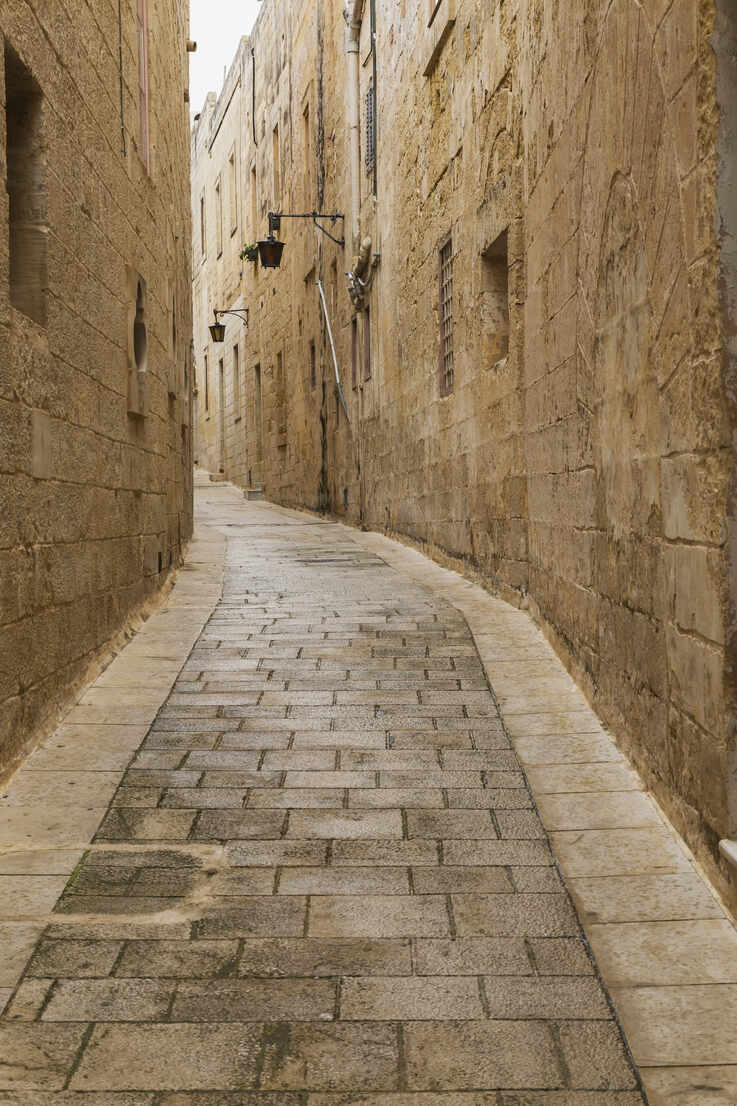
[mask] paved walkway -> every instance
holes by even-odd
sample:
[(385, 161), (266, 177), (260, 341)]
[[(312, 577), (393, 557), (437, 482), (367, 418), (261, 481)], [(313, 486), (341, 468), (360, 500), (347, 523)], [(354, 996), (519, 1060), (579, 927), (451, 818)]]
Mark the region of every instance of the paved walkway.
[(39, 830), (37, 809), (26, 837), (5, 853), (6, 893), (16, 877), (47, 900), (6, 928), (7, 948), (23, 966), (0, 1000), (0, 1106), (279, 1106), (418, 1106), (640, 1106), (645, 1099), (494, 697), (467, 622), (455, 606), (397, 569), (342, 527), (239, 499), (228, 487), (207, 491), (202, 516), (228, 537), (223, 593), (149, 730), (144, 691), (147, 675), (167, 690), (214, 582), (212, 569), (181, 623), (141, 655), (123, 653), (127, 667), (84, 699), (69, 727), (36, 754), (9, 794), (39, 801), (39, 777), (60, 788), (59, 772), (78, 774), (79, 748), (87, 751), (84, 806), (97, 829), (89, 849), (84, 829)]

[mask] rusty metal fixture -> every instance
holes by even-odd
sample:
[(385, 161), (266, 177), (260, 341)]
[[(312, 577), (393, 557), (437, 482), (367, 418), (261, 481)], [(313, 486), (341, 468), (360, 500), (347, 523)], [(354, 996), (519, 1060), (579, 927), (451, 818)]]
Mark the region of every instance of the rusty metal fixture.
[(214, 310), (215, 323), (209, 327), (213, 343), (220, 344), (224, 342), (226, 326), (220, 320), (222, 316), (232, 314), (239, 318), (248, 328), (249, 308), (242, 309)]

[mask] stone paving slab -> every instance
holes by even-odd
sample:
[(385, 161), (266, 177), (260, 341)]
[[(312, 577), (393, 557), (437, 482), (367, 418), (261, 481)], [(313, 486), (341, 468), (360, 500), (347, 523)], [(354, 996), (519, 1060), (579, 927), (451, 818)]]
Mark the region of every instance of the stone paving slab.
[(353, 534), (354, 541), (448, 602), (465, 615), (514, 748), (538, 804), (541, 820), (591, 945), (643, 1082), (642, 1089), (653, 1106), (731, 1106), (737, 1102), (737, 1023), (733, 1010), (737, 956), (734, 925), (687, 850), (599, 720), (528, 616), (489, 596), (480, 587), (430, 562), (416, 552), (374, 534)]
[[(7, 792), (7, 825), (0, 835), (0, 1106), (635, 1106), (647, 1100), (627, 1043), (634, 1049), (655, 1103), (732, 1103), (737, 1048), (723, 1022), (735, 1008), (734, 933), (632, 772), (526, 616), (392, 542), (241, 497), (223, 485), (198, 490), (200, 525), (196, 586), (188, 600), (184, 573), (165, 608), (83, 697), (70, 720), (31, 759)], [(629, 1036), (624, 1037), (579, 921), (584, 918)], [(538, 814), (524, 768), (541, 793)], [(575, 909), (560, 871), (570, 870)], [(713, 1082), (712, 1098), (692, 1096)]]

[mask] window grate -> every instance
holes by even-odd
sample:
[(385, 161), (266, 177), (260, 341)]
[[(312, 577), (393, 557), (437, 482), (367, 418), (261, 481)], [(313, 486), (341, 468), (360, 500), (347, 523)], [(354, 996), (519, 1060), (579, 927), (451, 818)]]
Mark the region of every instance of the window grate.
[(366, 132), (365, 153), (365, 166), (367, 175), (373, 174), (376, 160), (376, 140), (375, 117), (375, 92), (372, 84), (366, 93), (365, 104)]
[(453, 266), (452, 239), (449, 238), (440, 249), (440, 316), (441, 338), (441, 389), (444, 395), (453, 391), (454, 379), (453, 320)]

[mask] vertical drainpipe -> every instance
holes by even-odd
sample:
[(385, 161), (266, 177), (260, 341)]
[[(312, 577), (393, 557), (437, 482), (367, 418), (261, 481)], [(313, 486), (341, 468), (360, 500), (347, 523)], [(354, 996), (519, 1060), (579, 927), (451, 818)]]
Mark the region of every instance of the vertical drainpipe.
[(370, 0), (371, 36), (372, 60), (372, 79), (374, 104), (373, 109), (373, 143), (374, 147), (373, 170), (373, 194), (376, 201), (378, 193), (378, 74), (377, 51), (376, 10), (376, 0)]
[[(364, 0), (349, 0), (346, 16), (348, 26), (346, 42), (347, 64), (349, 143), (351, 187), (351, 249), (353, 257), (358, 253), (360, 246), (360, 213), (361, 207), (360, 176), (360, 63), (359, 48)], [(365, 494), (361, 444), (361, 431), (363, 391), (359, 387), (358, 398), (359, 409), (357, 418), (353, 422), (352, 431), (358, 474), (360, 520), (365, 517)]]
[[(727, 837), (719, 843), (722, 855), (737, 870), (737, 202), (737, 19), (733, 0), (717, 0), (712, 44), (716, 57), (717, 97), (720, 114), (717, 141), (718, 169), (717, 192), (717, 235), (719, 251), (719, 289), (723, 350), (723, 401), (726, 407), (732, 438), (731, 474), (727, 508), (728, 599), (725, 605), (725, 628), (726, 648), (724, 682), (725, 712), (725, 735), (727, 746), (727, 778), (725, 782), (728, 814)], [(732, 876), (737, 883), (737, 871)]]
[(359, 46), (363, 0), (352, 0), (348, 13), (348, 26), (346, 50), (347, 54), (348, 114), (351, 187), (351, 226), (352, 254), (358, 253), (360, 237), (360, 69)]

